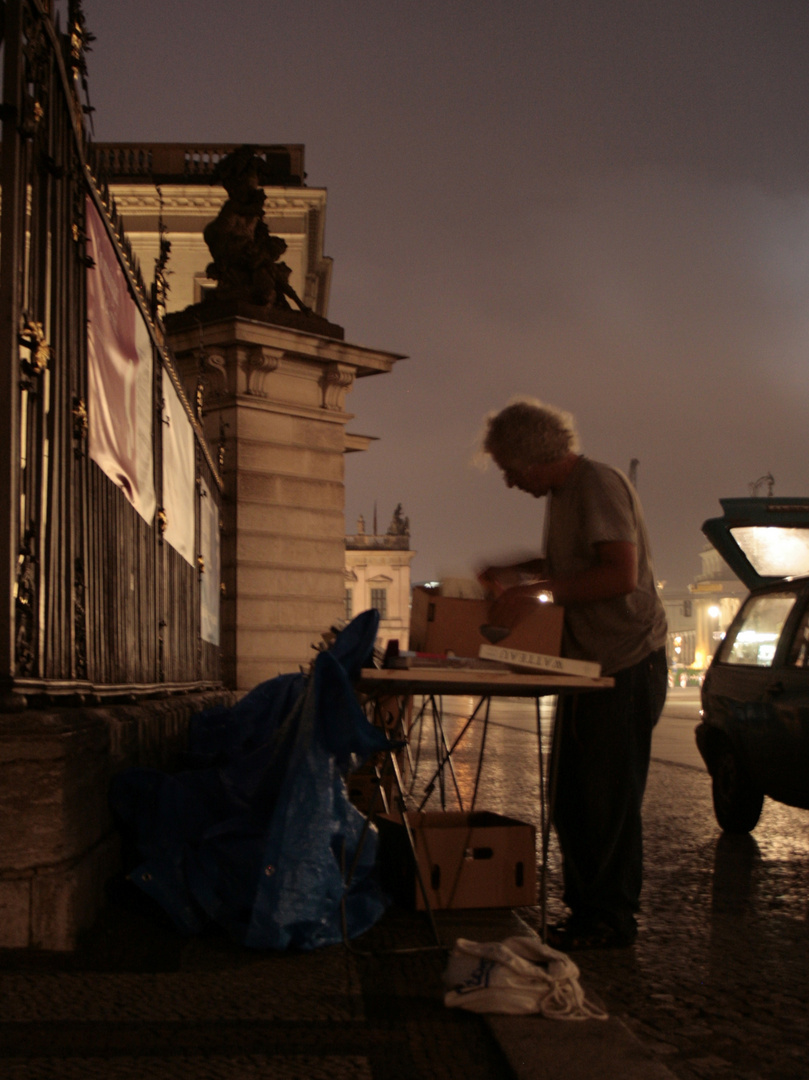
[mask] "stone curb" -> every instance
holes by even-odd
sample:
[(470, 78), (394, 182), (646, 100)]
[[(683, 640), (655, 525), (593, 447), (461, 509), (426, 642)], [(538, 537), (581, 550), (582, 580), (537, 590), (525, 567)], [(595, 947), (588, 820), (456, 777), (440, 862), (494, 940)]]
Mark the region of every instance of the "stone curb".
[[(607, 1020), (568, 1021), (547, 1019), (537, 1014), (518, 1016), (498, 1014), (481, 1014), (483, 1019), (518, 1080), (602, 1080), (606, 1077), (619, 1077), (623, 1080), (675, 1080), (674, 1074), (642, 1044), (619, 1018), (610, 1015)], [(441, 913), (442, 938), (466, 937), (473, 940), (501, 940), (516, 934), (536, 937), (535, 931), (513, 911), (501, 911)], [(603, 1009), (603, 1002), (583, 985), (588, 999)]]

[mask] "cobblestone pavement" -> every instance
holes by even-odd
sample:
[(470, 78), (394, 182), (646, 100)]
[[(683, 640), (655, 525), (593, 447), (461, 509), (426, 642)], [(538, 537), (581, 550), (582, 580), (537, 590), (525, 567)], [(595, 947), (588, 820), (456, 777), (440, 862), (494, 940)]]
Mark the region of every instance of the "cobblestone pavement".
[[(0, 1075), (6, 1080), (251, 1080), (255, 1077), (292, 1080), (504, 1080), (512, 1075), (503, 1054), (479, 1016), (443, 1007), (441, 977), (447, 958), (433, 947), (426, 921), (412, 913), (392, 911), (351, 949), (336, 945), (308, 953), (251, 952), (216, 934), (185, 940), (158, 919), (118, 897), (109, 906), (77, 954), (15, 955), (0, 953)], [(388, 953), (406, 945), (413, 953)]]
[(646, 879), (640, 937), (635, 948), (618, 954), (594, 953), (581, 960), (583, 978), (646, 1044), (653, 1046), (673, 1073), (685, 1080), (803, 1080), (809, 1073), (809, 813), (767, 801), (760, 823), (751, 836), (723, 835), (714, 823), (708, 775), (693, 769), (653, 763), (645, 808), (646, 838)]
[[(585, 990), (594, 992), (680, 1080), (804, 1080), (809, 1074), (809, 813), (766, 800), (761, 819), (752, 835), (735, 837), (721, 833), (713, 815), (709, 777), (704, 770), (652, 761), (645, 805), (645, 882), (638, 943), (630, 949), (576, 954)], [(478, 805), (537, 821), (535, 780), (523, 767), (531, 747), (526, 737), (506, 728), (487, 743), (487, 758)], [(548, 909), (551, 921), (564, 915), (558, 850), (552, 845), (549, 862)], [(538, 909), (522, 909), (522, 918), (539, 930)], [(458, 755), (462, 776), (466, 768)]]
[[(153, 919), (118, 902), (106, 912), (84, 950), (74, 956), (0, 956), (0, 1074), (5, 1080), (209, 1077), (214, 1080), (271, 1076), (284, 1080), (352, 1077), (361, 1080), (502, 1080), (511, 1073), (479, 1017), (442, 1007), (440, 981), (445, 956), (436, 952), (373, 956), (364, 951), (430, 944), (425, 922), (392, 911), (352, 952), (339, 945), (310, 954), (255, 954), (236, 948), (219, 936), (185, 941)], [(679, 1080), (802, 1080), (809, 1075), (809, 813), (769, 802), (752, 837), (723, 837), (712, 815), (709, 777), (700, 769), (652, 762), (646, 805), (646, 882), (639, 940), (631, 950), (578, 954), (584, 990), (597, 996)], [(539, 823), (536, 746), (523, 714), (502, 715), (489, 737), (477, 806)], [(474, 739), (455, 753), (458, 780), (467, 798), (477, 775)], [(552, 845), (549, 862), (549, 916), (562, 916), (558, 851)], [(518, 912), (539, 929), (537, 907)], [(504, 927), (488, 921), (485, 931), (506, 937)]]

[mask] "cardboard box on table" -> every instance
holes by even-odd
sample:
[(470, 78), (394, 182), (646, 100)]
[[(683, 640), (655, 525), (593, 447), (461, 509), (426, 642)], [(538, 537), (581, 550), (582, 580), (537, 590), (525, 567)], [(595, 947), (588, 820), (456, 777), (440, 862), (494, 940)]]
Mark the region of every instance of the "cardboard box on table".
[[(481, 633), (480, 626), (489, 624), (489, 601), (441, 596), (421, 586), (413, 588), (410, 633), (410, 648), (417, 652), (478, 658), (480, 646), (492, 643)], [(496, 643), (502, 646), (557, 657), (561, 649), (563, 607), (548, 603), (537, 603), (534, 609), (517, 623), (506, 637)]]
[[(487, 811), (410, 812), (407, 817), (414, 834), (418, 864), (432, 910), (528, 906), (535, 904), (537, 896), (535, 830), (530, 824)], [(415, 873), (412, 854), (400, 814), (382, 815), (376, 818), (379, 834), (378, 862), (382, 884), (400, 904), (425, 910), (424, 898)]]

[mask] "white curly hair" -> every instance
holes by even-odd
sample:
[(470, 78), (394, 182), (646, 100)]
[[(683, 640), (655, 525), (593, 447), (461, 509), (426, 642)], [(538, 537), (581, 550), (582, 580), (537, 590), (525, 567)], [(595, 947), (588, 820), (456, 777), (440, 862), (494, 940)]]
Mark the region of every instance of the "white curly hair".
[(500, 466), (546, 464), (561, 460), (570, 452), (579, 452), (580, 446), (574, 420), (571, 414), (530, 397), (513, 398), (501, 411), (491, 413), (485, 418), (482, 448)]

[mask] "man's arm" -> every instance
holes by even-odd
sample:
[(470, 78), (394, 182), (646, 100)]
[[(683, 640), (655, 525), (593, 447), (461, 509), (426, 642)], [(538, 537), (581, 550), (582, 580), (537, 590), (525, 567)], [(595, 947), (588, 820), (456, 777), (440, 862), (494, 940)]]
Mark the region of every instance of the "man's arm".
[(637, 586), (638, 569), (636, 544), (628, 541), (609, 541), (595, 544), (596, 561), (593, 566), (570, 576), (546, 580), (555, 602), (563, 605), (584, 603), (615, 598), (632, 593)]
[(477, 578), (481, 585), (491, 592), (496, 594), (518, 585), (526, 585), (525, 578), (529, 577), (537, 581), (541, 579), (545, 573), (545, 560), (541, 558), (535, 558), (512, 564), (489, 566), (478, 572)]
[(608, 541), (594, 545), (596, 560), (592, 566), (566, 577), (546, 577), (530, 585), (520, 585), (506, 589), (493, 605), (490, 614), (490, 621), (496, 625), (513, 626), (537, 600), (539, 594), (544, 591), (552, 595), (554, 602), (564, 606), (610, 599), (631, 593), (637, 587), (637, 549), (634, 543), (627, 541)]

